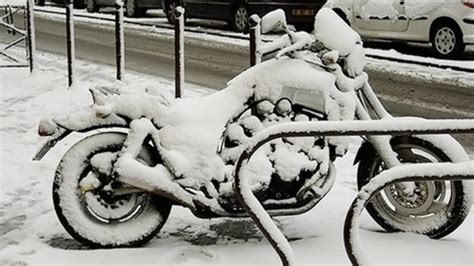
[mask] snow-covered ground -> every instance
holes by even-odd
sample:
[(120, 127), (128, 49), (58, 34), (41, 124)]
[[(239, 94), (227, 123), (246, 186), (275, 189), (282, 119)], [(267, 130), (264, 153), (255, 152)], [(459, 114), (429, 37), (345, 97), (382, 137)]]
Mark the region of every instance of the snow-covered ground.
[[(77, 83), (68, 91), (65, 58), (48, 54), (39, 53), (38, 57), (39, 69), (30, 77), (26, 69), (0, 69), (0, 265), (71, 264), (116, 264), (139, 265), (147, 264), (170, 265), (232, 265), (236, 264), (273, 265), (278, 264), (278, 258), (267, 242), (249, 219), (221, 219), (204, 220), (196, 218), (186, 209), (175, 207), (162, 231), (146, 247), (129, 249), (89, 250), (76, 243), (63, 229), (54, 212), (51, 197), (51, 188), (55, 168), (61, 156), (78, 135), (66, 143), (62, 143), (40, 162), (33, 162), (31, 158), (44, 140), (36, 135), (39, 119), (55, 112), (71, 112), (91, 102), (87, 89), (98, 84), (117, 84), (136, 88), (153, 87), (172, 93), (174, 87), (172, 81), (136, 73), (127, 72), (124, 83), (118, 84), (114, 79), (114, 68), (77, 61)], [(349, 205), (356, 194), (355, 171), (352, 162), (358, 141), (354, 140), (348, 155), (337, 161), (337, 177), (335, 187), (320, 204), (306, 214), (296, 216), (277, 218), (277, 223), (292, 245), (298, 265), (350, 264), (345, 255), (342, 238), (343, 221)], [(454, 233), (442, 240), (432, 240), (422, 236), (402, 233), (385, 234), (365, 213), (361, 221), (361, 236), (371, 262), (375, 264), (410, 265), (424, 264), (435, 265), (474, 265), (474, 222), (472, 212), (463, 225)], [(194, 97), (208, 93), (208, 89), (187, 85), (185, 97)]]

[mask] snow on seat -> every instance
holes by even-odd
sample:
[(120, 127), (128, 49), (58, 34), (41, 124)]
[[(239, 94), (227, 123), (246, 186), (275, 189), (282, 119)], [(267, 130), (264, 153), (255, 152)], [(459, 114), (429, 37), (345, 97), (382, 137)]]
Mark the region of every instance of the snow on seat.
[(163, 148), (161, 151), (167, 165), (178, 178), (177, 182), (184, 186), (198, 188), (205, 186), (211, 180), (222, 181), (225, 175), (224, 163), (216, 152), (220, 138), (228, 121), (236, 114), (240, 113), (251, 94), (251, 90), (247, 88), (243, 88), (235, 86), (231, 86), (223, 90), (200, 98), (178, 99), (160, 116), (156, 116), (157, 120), (160, 120), (160, 124), (165, 125), (159, 130), (160, 143)]

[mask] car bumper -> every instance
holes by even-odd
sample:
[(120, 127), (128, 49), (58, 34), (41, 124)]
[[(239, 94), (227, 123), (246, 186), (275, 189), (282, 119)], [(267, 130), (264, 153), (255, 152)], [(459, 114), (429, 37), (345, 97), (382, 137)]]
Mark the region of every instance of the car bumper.
[(313, 24), (315, 16), (320, 9), (321, 9), (323, 4), (316, 1), (316, 3), (310, 3), (306, 4), (302, 3), (281, 3), (277, 2), (273, 3), (279, 5), (275, 5), (267, 3), (253, 2), (249, 2), (249, 12), (258, 14), (262, 16), (276, 8), (280, 8), (284, 10), (286, 15), (287, 21), (289, 24), (296, 23), (309, 23)]
[(465, 44), (474, 44), (474, 15), (471, 15), (464, 18), (463, 18), (461, 26), (461, 29), (463, 33), (463, 40)]
[(474, 44), (474, 35), (470, 35), (468, 36), (464, 36), (463, 39), (464, 43), (467, 44)]

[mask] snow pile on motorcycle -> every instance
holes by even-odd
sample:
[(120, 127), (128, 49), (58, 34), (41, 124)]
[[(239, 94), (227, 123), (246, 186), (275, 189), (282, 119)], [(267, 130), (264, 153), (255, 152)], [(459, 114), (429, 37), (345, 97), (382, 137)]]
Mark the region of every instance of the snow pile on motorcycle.
[[(234, 164), (245, 145), (253, 135), (274, 124), (295, 121), (340, 120), (353, 120), (355, 108), (354, 93), (337, 89), (335, 76), (323, 67), (309, 64), (303, 60), (284, 56), (264, 62), (245, 71), (236, 77), (222, 90), (203, 97), (176, 99), (162, 92), (137, 91), (133, 89), (98, 88), (91, 90), (94, 102), (91, 107), (72, 114), (59, 115), (42, 121), (39, 131), (54, 136), (59, 140), (70, 131), (86, 132), (96, 128), (115, 127), (129, 127), (129, 133), (98, 133), (77, 143), (66, 153), (58, 167), (53, 190), (56, 211), (60, 220), (69, 233), (81, 242), (95, 246), (127, 246), (146, 242), (164, 223), (172, 203), (188, 206), (197, 216), (242, 216), (245, 212), (235, 198), (233, 187)], [(328, 192), (333, 182), (330, 173), (330, 165), (336, 153), (343, 154), (348, 143), (337, 138), (284, 138), (272, 141), (260, 149), (251, 161), (247, 171), (253, 191), (266, 206), (277, 214), (296, 214), (310, 209)], [(90, 234), (111, 223), (118, 223), (115, 234)], [(132, 225), (134, 220), (139, 220), (145, 225), (141, 230)], [(312, 52), (300, 51), (311, 58)], [(155, 196), (144, 191), (154, 192)], [(131, 232), (138, 232), (132, 237)]]
[[(303, 43), (316, 37), (294, 35), (296, 46), (289, 44), (294, 50), (277, 58), (266, 61), (248, 69), (231, 80), (226, 88), (203, 97), (175, 99), (163, 92), (138, 91), (134, 89), (97, 88), (92, 90), (94, 102), (92, 106), (80, 111), (43, 120), (38, 131), (53, 136), (50, 147), (71, 132), (90, 132), (96, 129), (115, 127), (128, 128), (128, 133), (101, 131), (78, 142), (66, 153), (58, 166), (53, 187), (53, 200), (56, 212), (62, 224), (75, 239), (92, 246), (109, 247), (140, 245), (150, 240), (163, 226), (173, 204), (186, 206), (197, 216), (206, 218), (220, 216), (241, 217), (247, 215), (234, 193), (234, 164), (244, 148), (254, 136), (268, 127), (281, 123), (325, 120), (340, 121), (353, 120), (358, 102), (354, 89), (362, 87), (367, 81), (367, 75), (362, 72), (365, 61), (360, 39), (349, 27), (332, 11), (323, 10), (316, 15), (315, 29), (322, 29), (319, 38), (327, 39), (323, 45), (324, 55)], [(250, 161), (245, 173), (252, 191), (272, 216), (302, 213), (312, 208), (326, 195), (334, 181), (332, 162), (336, 155), (343, 155), (348, 145), (344, 138), (295, 138), (283, 137), (262, 146)], [(365, 162), (375, 169), (363, 177), (370, 179), (383, 169), (380, 157), (372, 150)], [(406, 221), (396, 216), (396, 226), (387, 222), (387, 228), (399, 229)], [(343, 33), (340, 37), (325, 29), (335, 27)], [(388, 142), (387, 153), (394, 154)], [(383, 216), (380, 223), (393, 217)], [(457, 196), (464, 197), (461, 187)], [(377, 209), (376, 214), (390, 211)], [(339, 48), (342, 52), (330, 51)]]

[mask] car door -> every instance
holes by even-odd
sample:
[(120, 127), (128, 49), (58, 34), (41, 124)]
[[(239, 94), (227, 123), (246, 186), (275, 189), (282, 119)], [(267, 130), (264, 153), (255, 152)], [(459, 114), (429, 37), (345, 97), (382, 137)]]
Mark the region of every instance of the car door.
[(230, 18), (231, 14), (231, 1), (229, 0), (206, 0), (207, 6), (206, 16), (209, 18), (218, 19), (222, 19), (227, 20)]
[(191, 17), (202, 17), (206, 18), (205, 14), (207, 5), (207, 0), (182, 0), (182, 3), (184, 3), (186, 10), (185, 12)]
[(408, 19), (405, 13), (405, 1), (414, 1), (412, 0), (354, 0), (354, 4), (353, 8), (355, 25), (356, 29), (368, 31), (384, 31), (399, 32), (406, 31), (408, 27)]
[[(136, 0), (136, 5), (137, 3), (138, 7), (145, 8), (162, 8), (162, 1), (160, 0)], [(101, 0), (103, 1), (107, 1), (112, 2), (109, 0)]]

